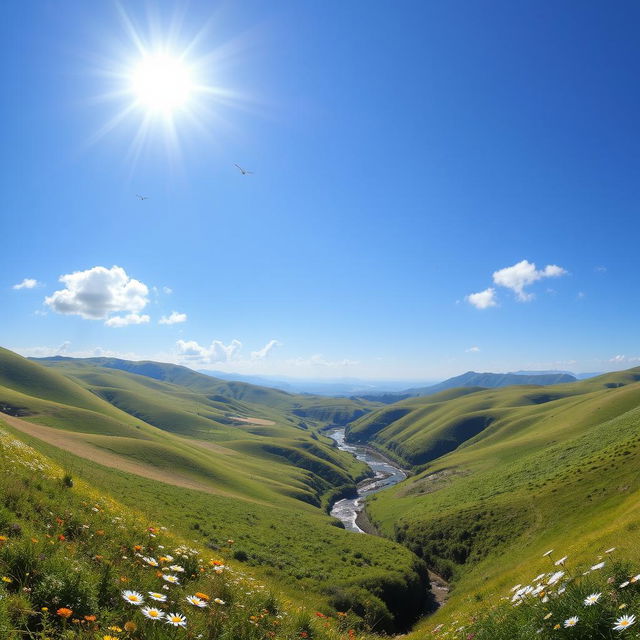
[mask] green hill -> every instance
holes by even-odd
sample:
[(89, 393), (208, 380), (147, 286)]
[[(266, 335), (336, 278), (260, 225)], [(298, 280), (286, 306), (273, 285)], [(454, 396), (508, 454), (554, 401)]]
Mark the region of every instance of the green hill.
[[(237, 559), (280, 580), (285, 590), (309, 592), (309, 598), (335, 608), (353, 608), (357, 615), (387, 630), (403, 628), (419, 614), (426, 601), (428, 579), (421, 561), (397, 543), (350, 534), (325, 513), (330, 498), (352, 488), (368, 472), (364, 465), (338, 449), (318, 431), (333, 419), (333, 413), (364, 406), (347, 400), (319, 405), (319, 399), (294, 396), (262, 405), (255, 401), (261, 393), (247, 384), (241, 394), (202, 375), (208, 384), (183, 372), (168, 377), (186, 382), (187, 386), (86, 360), (54, 359), (45, 366), (0, 349), (0, 423), (14, 434), (102, 492), (152, 517), (168, 522), (187, 535), (197, 535), (201, 544), (217, 547), (230, 537), (238, 540)], [(303, 419), (294, 412), (301, 409), (315, 414)], [(271, 398), (271, 390), (266, 389), (263, 396)]]
[(593, 556), (593, 550), (617, 546), (625, 559), (640, 560), (636, 531), (640, 526), (640, 480), (637, 473), (640, 458), (640, 368), (573, 383), (546, 387), (517, 387), (489, 390), (461, 390), (457, 397), (435, 396), (406, 400), (371, 414), (350, 426), (350, 438), (365, 440), (412, 466), (417, 473), (399, 485), (372, 497), (366, 504), (369, 517), (384, 534), (406, 545), (438, 572), (454, 581), (453, 595), (446, 608), (450, 614), (505, 590), (507, 585), (530, 580), (544, 551), (552, 548), (578, 562)]

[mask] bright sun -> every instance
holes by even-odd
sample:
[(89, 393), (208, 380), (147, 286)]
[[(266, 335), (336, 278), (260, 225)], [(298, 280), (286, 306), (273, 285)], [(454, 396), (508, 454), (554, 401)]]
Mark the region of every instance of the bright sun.
[(191, 69), (179, 58), (164, 54), (147, 55), (135, 66), (131, 75), (131, 89), (136, 98), (137, 104), (148, 112), (157, 112), (168, 115), (186, 106), (194, 89), (194, 81)]

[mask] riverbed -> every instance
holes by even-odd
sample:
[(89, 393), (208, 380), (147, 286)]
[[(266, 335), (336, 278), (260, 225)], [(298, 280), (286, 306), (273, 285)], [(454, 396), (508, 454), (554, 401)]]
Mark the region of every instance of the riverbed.
[(336, 443), (338, 448), (350, 453), (370, 467), (374, 473), (373, 477), (363, 480), (357, 487), (357, 497), (343, 499), (336, 502), (331, 509), (331, 515), (342, 521), (346, 529), (354, 532), (366, 533), (358, 524), (357, 520), (364, 507), (364, 499), (368, 496), (394, 485), (405, 479), (408, 474), (382, 455), (369, 447), (345, 442), (345, 428), (337, 428), (327, 433)]

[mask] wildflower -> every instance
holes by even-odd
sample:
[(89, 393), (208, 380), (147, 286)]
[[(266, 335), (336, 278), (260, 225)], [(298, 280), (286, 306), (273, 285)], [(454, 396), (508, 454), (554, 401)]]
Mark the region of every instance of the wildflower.
[(555, 630), (560, 629), (561, 627), (561, 625), (560, 624), (556, 624), (553, 628)]
[(568, 556), (565, 556), (561, 558), (553, 563), (557, 566), (564, 565), (565, 561), (567, 560)]
[(167, 600), (167, 596), (161, 593), (153, 592), (148, 592), (148, 596), (149, 595), (151, 599), (156, 600), (154, 601), (164, 602)]
[(71, 609), (64, 607), (57, 609), (57, 615), (64, 619), (68, 619), (73, 613)]
[(96, 621), (96, 616), (94, 615), (85, 615), (84, 618), (85, 621), (92, 622)]
[(545, 577), (546, 573), (542, 573), (544, 574), (540, 574), (532, 580), (534, 581), (532, 582), (537, 582), (541, 580)]
[(548, 557), (553, 551), (553, 549), (551, 549), (544, 553), (542, 557)]
[(116, 633), (121, 633), (123, 629), (117, 626), (111, 626), (107, 628), (110, 631), (112, 631)]
[(214, 602), (217, 604), (223, 605), (227, 603), (226, 602), (219, 598), (214, 598)]
[(590, 606), (597, 603), (602, 595), (602, 594), (603, 593), (599, 592), (597, 593), (593, 593), (586, 597), (584, 601), (585, 606)]
[(141, 559), (149, 565), (155, 567), (159, 566), (159, 565), (158, 561), (154, 558), (150, 557), (144, 557)]
[(630, 582), (629, 581), (625, 581), (619, 585), (619, 588), (624, 588), (630, 584)]
[(201, 592), (196, 592), (194, 595), (202, 600), (208, 601), (210, 598), (207, 594)]
[(591, 570), (598, 570), (604, 567), (605, 566), (605, 562), (603, 561), (601, 562), (596, 564), (591, 567)]
[(130, 633), (134, 632), (137, 628), (137, 624), (135, 622), (131, 621), (127, 621), (124, 625), (125, 632), (126, 631)]
[(123, 599), (131, 604), (136, 605), (140, 605), (144, 603), (144, 599), (142, 595), (138, 592), (129, 590), (124, 590), (122, 594)]
[(579, 620), (578, 616), (573, 616), (564, 621), (564, 627), (567, 628), (575, 626)]
[(3, 543), (7, 541), (8, 539), (8, 537), (6, 536), (0, 535), (0, 543)]
[(628, 604), (624, 603), (622, 604), (618, 607), (619, 610), (622, 609), (626, 608)]
[(205, 601), (201, 599), (194, 595), (195, 596), (186, 596), (186, 600), (191, 604), (196, 607), (203, 608), (207, 606)]
[(545, 615), (543, 619), (546, 620), (550, 618), (553, 615), (550, 611), (549, 613)]
[(165, 574), (167, 575), (162, 575), (162, 578), (167, 582), (171, 584), (180, 584), (177, 576), (172, 574)]
[(634, 624), (636, 619), (635, 615), (625, 615), (615, 620), (613, 630), (620, 631), (625, 629)]
[(184, 572), (185, 570), (182, 566), (178, 565), (172, 565), (168, 568), (172, 571), (177, 572)]
[(563, 571), (558, 571), (551, 575), (551, 576), (548, 581), (548, 585), (552, 585), (559, 581), (565, 574), (565, 572)]
[(608, 549), (603, 553), (607, 554), (612, 553), (614, 550), (615, 552), (616, 547), (613, 547)]
[(102, 640), (117, 640), (119, 639), (114, 636), (110, 635), (104, 635), (102, 638)]
[(12, 583), (13, 581), (12, 579), (6, 576), (3, 576), (2, 579), (3, 582), (8, 583)]
[(640, 580), (640, 574), (636, 574), (638, 575), (633, 576), (630, 580), (631, 583), (634, 583)]
[(186, 617), (182, 615), (175, 613), (170, 613), (166, 615), (166, 623), (176, 627), (186, 627)]
[(144, 607), (141, 611), (143, 615), (149, 619), (156, 620), (162, 619), (164, 617), (164, 613), (160, 610), (154, 607)]

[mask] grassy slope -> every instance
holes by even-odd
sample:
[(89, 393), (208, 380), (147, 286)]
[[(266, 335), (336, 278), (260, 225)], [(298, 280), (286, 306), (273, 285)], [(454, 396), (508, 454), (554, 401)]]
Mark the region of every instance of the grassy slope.
[[(214, 546), (227, 537), (240, 538), (247, 563), (267, 566), (292, 589), (306, 588), (338, 607), (350, 602), (364, 615), (378, 615), (386, 629), (393, 629), (393, 617), (404, 620), (416, 612), (426, 593), (417, 558), (399, 545), (352, 534), (341, 529), (320, 509), (322, 497), (352, 482), (365, 471), (361, 463), (328, 445), (312, 430), (299, 428), (297, 419), (267, 407), (262, 415), (274, 420), (275, 425), (225, 424), (208, 416), (219, 401), (177, 385), (134, 374), (82, 364), (51, 370), (2, 350), (0, 357), (4, 386), (0, 386), (0, 404), (25, 420), (50, 426), (83, 443), (165, 471), (167, 484), (90, 463), (23, 433), (19, 436), (73, 469), (74, 473), (92, 481), (96, 487), (156, 517), (163, 517), (178, 528), (188, 532), (197, 519), (204, 541)], [(191, 477), (220, 491), (219, 496), (170, 485), (173, 473)], [(253, 407), (232, 399), (232, 414), (252, 415)], [(54, 401), (59, 398), (72, 403), (78, 398), (90, 409)], [(18, 379), (20, 392), (10, 387)], [(116, 407), (105, 400), (118, 398)], [(413, 611), (407, 612), (408, 602), (413, 603)], [(30, 393), (48, 397), (44, 400)]]
[[(505, 590), (508, 585), (530, 580), (538, 569), (540, 556), (549, 548), (557, 548), (559, 556), (568, 553), (575, 561), (591, 556), (594, 550), (616, 545), (626, 558), (640, 559), (637, 531), (640, 527), (640, 484), (637, 472), (640, 454), (640, 370), (636, 369), (557, 387), (480, 391), (444, 402), (398, 403), (412, 412), (377, 433), (376, 443), (420, 462), (448, 427), (469, 416), (489, 418), (489, 425), (452, 452), (429, 462), (426, 469), (404, 483), (373, 497), (368, 504), (368, 513), (385, 534), (401, 541), (424, 558), (428, 564), (454, 579), (455, 587), (450, 602), (435, 620), (472, 606), (471, 602)], [(416, 424), (407, 419), (413, 414)]]

